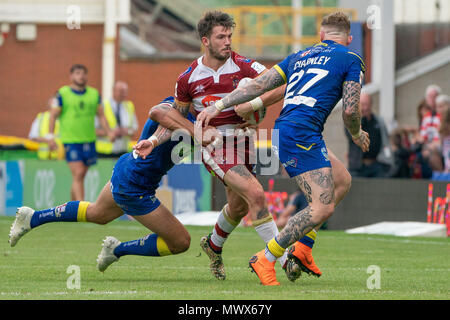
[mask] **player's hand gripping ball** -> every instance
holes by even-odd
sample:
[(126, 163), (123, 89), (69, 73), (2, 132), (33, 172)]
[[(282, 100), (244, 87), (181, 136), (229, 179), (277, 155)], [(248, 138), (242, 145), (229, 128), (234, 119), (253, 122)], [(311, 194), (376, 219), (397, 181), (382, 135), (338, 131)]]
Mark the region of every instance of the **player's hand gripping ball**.
[[(253, 125), (257, 125), (257, 124), (261, 123), (264, 118), (266, 114), (266, 107), (262, 106), (264, 107), (262, 107), (255, 111), (251, 114), (249, 119), (248, 122)], [(245, 85), (253, 79), (251, 78), (246, 77), (246, 78), (241, 79), (239, 83), (238, 84), (238, 88), (239, 88)]]

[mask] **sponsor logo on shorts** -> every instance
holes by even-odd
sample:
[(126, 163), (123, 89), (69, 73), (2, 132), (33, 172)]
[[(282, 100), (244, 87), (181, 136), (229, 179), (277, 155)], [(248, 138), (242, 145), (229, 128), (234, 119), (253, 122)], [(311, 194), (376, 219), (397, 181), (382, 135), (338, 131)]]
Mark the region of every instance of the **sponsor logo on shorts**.
[(298, 159), (297, 158), (293, 158), (284, 163), (283, 164), (284, 167), (291, 167), (296, 168), (298, 163)]
[(322, 149), (321, 147), (321, 151), (326, 161), (330, 161), (329, 158), (327, 150), (324, 146)]

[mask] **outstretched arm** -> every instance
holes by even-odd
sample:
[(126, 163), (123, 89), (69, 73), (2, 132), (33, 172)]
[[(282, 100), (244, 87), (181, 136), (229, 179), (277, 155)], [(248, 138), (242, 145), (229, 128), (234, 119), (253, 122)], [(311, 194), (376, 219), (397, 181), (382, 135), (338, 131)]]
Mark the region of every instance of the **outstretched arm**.
[(223, 109), (249, 101), (261, 95), (266, 92), (274, 89), (284, 84), (285, 80), (275, 68), (272, 68), (260, 76), (250, 81), (245, 85), (236, 89), (222, 99), (216, 102), (215, 105), (209, 107), (202, 111), (197, 117), (197, 121), (203, 122), (205, 126), (208, 125), (210, 120), (218, 115)]
[[(153, 149), (170, 139), (174, 130), (187, 130), (190, 135), (195, 139), (196, 138), (195, 133), (194, 124), (186, 118), (189, 112), (189, 106), (180, 106), (175, 102), (174, 106), (172, 107), (166, 104), (160, 104), (152, 108), (149, 113), (149, 118), (160, 124), (157, 129), (149, 139), (142, 140), (135, 145), (134, 149), (137, 155), (144, 159), (151, 153)], [(215, 128), (209, 128), (200, 132), (201, 136), (198, 138), (204, 146), (208, 145), (214, 141), (220, 135)], [(205, 134), (209, 130), (209, 134)]]
[(361, 129), (361, 122), (360, 99), (361, 86), (358, 82), (352, 81), (346, 81), (343, 85), (343, 111), (342, 115), (345, 126), (351, 135), (353, 142), (361, 148), (363, 152), (367, 152), (369, 150), (370, 142), (369, 138), (368, 133)]
[(186, 117), (189, 111), (189, 105), (183, 107), (177, 106), (175, 102), (173, 107), (172, 107), (165, 103), (161, 103), (151, 108), (149, 112), (149, 118), (154, 121), (159, 123), (159, 125), (154, 133), (147, 139), (139, 141), (133, 148), (136, 154), (142, 158), (145, 159), (157, 146), (162, 144), (170, 139), (174, 130), (181, 129), (186, 129), (192, 136), (194, 131), (194, 126)]
[(154, 107), (150, 110), (149, 114), (149, 118), (157, 122), (162, 126), (173, 131), (179, 129), (186, 129), (192, 137), (194, 134), (194, 127), (193, 123), (186, 118), (189, 112), (189, 105), (185, 106), (175, 102), (172, 108), (166, 104), (161, 104)]
[(267, 92), (260, 96), (250, 101), (236, 106), (235, 111), (239, 116), (245, 120), (248, 120), (253, 113), (261, 108), (265, 107), (269, 107), (275, 104), (284, 98), (285, 84), (271, 91)]

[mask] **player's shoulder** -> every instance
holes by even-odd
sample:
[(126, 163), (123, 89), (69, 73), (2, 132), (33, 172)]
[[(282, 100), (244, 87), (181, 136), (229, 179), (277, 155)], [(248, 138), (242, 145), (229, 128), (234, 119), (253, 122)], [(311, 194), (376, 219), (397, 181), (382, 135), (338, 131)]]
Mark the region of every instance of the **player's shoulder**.
[(175, 102), (175, 98), (173, 96), (169, 96), (165, 98), (158, 104), (164, 104), (171, 105)]
[(358, 53), (349, 49), (348, 47), (344, 46), (340, 46), (341, 50), (340, 50), (342, 54), (341, 53), (342, 58), (351, 63), (360, 63), (362, 71), (364, 71), (365, 73), (366, 68), (364, 60), (362, 56)]
[(95, 88), (91, 86), (86, 86), (86, 92), (93, 92), (91, 93), (99, 94), (99, 91)]
[(71, 91), (71, 87), (69, 85), (65, 85), (61, 87), (60, 87), (57, 92), (57, 95), (60, 95)]
[(239, 66), (239, 68), (246, 70), (246, 69), (249, 70), (253, 69), (257, 74), (259, 74), (267, 68), (262, 64), (252, 59), (241, 55), (233, 51), (231, 54), (231, 58), (234, 63)]
[(184, 81), (188, 81), (189, 78), (192, 73), (197, 66), (198, 68), (198, 59), (194, 61), (188, 66), (188, 68), (183, 71), (178, 77), (177, 82)]
[(233, 51), (232, 51), (231, 55), (231, 59), (237, 64), (251, 64), (254, 60), (250, 58), (243, 56)]

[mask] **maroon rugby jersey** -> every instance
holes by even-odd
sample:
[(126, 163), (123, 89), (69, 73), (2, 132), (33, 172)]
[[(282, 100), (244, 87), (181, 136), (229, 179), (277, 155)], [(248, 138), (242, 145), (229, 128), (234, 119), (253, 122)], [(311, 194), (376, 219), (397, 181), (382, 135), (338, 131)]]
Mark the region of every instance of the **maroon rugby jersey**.
[[(211, 105), (225, 96), (236, 88), (240, 80), (247, 77), (254, 78), (266, 70), (265, 66), (251, 59), (241, 56), (233, 51), (230, 56), (224, 64), (216, 71), (206, 66), (202, 62), (203, 56), (194, 61), (179, 77), (176, 84), (175, 94), (175, 98), (182, 103), (192, 103), (195, 111), (196, 115)], [(233, 131), (228, 129), (233, 129), (244, 121), (234, 112), (234, 105), (221, 111), (220, 115), (210, 121), (210, 125), (217, 127), (224, 136), (231, 135)]]

